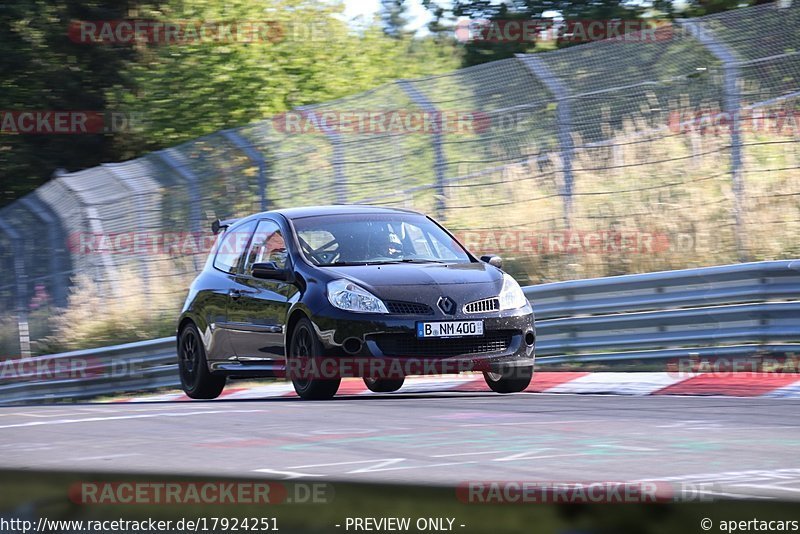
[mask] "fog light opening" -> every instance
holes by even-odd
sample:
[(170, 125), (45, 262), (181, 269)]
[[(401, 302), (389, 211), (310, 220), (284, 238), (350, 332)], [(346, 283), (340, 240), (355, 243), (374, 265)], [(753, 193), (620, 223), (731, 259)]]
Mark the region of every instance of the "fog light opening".
[(530, 331), (525, 334), (525, 341), (528, 346), (532, 346), (533, 345), (535, 341), (535, 337), (533, 332)]
[(344, 341), (343, 346), (344, 350), (349, 354), (356, 354), (361, 351), (362, 347), (362, 342), (358, 339), (354, 337), (350, 337)]

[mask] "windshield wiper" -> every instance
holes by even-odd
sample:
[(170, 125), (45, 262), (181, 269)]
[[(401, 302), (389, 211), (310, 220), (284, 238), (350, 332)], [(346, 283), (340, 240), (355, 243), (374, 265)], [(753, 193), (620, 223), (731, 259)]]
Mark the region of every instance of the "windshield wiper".
[(397, 260), (350, 261), (339, 261), (318, 265), (322, 267), (327, 266), (355, 266), (378, 265), (409, 263), (447, 263), (440, 260), (417, 258), (405, 258)]
[(432, 259), (418, 258), (406, 258), (401, 260), (397, 260), (396, 262), (403, 263), (446, 263), (445, 261)]
[(393, 263), (395, 262), (373, 261), (336, 261), (336, 262), (320, 264), (318, 266), (322, 267), (329, 266), (358, 266), (375, 265), (387, 263)]

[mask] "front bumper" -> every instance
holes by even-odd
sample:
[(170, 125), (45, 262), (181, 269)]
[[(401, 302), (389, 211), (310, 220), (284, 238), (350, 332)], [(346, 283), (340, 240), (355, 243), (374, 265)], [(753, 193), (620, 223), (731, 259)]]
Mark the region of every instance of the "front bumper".
[[(504, 368), (533, 365), (535, 356), (535, 337), (534, 316), (529, 306), (515, 310), (482, 314), (469, 314), (418, 316), (360, 314), (331, 308), (313, 316), (312, 320), (323, 346), (323, 357), (362, 360), (379, 360), (396, 369), (403, 368), (403, 374), (447, 374), (465, 371), (486, 370), (496, 371)], [(416, 339), (416, 326), (418, 321), (457, 321), (462, 320), (483, 320), (485, 335), (478, 337), (461, 337), (430, 339)]]

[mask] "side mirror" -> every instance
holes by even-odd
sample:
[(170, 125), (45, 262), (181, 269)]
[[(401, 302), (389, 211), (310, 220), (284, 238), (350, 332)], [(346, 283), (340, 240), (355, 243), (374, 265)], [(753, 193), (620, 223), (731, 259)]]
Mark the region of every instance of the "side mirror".
[(261, 263), (256, 263), (252, 265), (252, 275), (254, 278), (275, 280), (287, 281), (289, 277), (289, 274), (287, 270), (278, 268), (275, 262), (265, 262)]
[(494, 266), (501, 269), (503, 265), (503, 261), (501, 257), (496, 255), (484, 255), (479, 259), (484, 262)]

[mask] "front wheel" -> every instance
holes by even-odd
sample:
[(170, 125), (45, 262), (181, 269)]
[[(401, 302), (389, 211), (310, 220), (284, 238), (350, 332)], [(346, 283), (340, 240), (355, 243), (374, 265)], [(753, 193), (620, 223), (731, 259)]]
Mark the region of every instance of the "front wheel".
[(492, 391), (503, 394), (522, 392), (530, 385), (534, 370), (534, 366), (523, 366), (521, 367), (510, 367), (504, 368), (496, 372), (484, 371), (484, 378), (487, 384)]
[(309, 364), (322, 356), (322, 349), (321, 344), (316, 335), (311, 321), (304, 317), (297, 323), (291, 337), (288, 356), (297, 375), (292, 377), (292, 381), (295, 391), (302, 399), (311, 400), (326, 400), (332, 398), (337, 392), (341, 382), (341, 378), (315, 378), (307, 376)]
[(208, 368), (205, 350), (198, 329), (192, 323), (182, 329), (179, 336), (178, 364), (182, 390), (192, 399), (214, 399), (220, 395), (226, 384), (226, 376), (212, 375)]
[(385, 393), (397, 391), (401, 388), (404, 382), (404, 378), (403, 377), (395, 379), (383, 378), (378, 378), (364, 377), (365, 384), (370, 391), (380, 393)]

